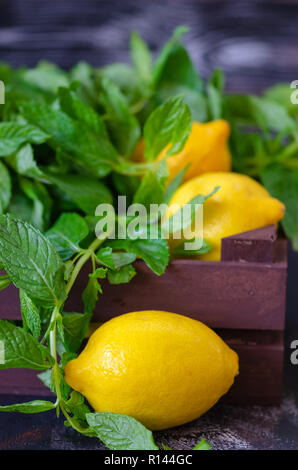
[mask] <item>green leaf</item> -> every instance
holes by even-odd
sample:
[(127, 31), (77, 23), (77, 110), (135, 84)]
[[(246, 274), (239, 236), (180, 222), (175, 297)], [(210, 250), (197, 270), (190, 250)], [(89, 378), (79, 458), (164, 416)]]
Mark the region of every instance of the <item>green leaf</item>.
[(0, 212), (1, 212), (6, 209), (10, 201), (11, 197), (11, 180), (9, 172), (5, 165), (0, 161)]
[(42, 172), (40, 171), (34, 158), (33, 149), (31, 144), (23, 144), (16, 153), (9, 158), (9, 162), (13, 167), (18, 174), (22, 175), (37, 178), (42, 176)]
[(130, 155), (139, 139), (141, 134), (140, 126), (137, 120), (131, 112), (124, 96), (116, 84), (104, 77), (101, 82), (101, 100), (107, 112), (107, 123), (109, 131), (118, 150), (123, 155)]
[(281, 83), (273, 86), (265, 90), (264, 94), (265, 98), (269, 100), (277, 103), (287, 110), (291, 115), (297, 114), (298, 110), (296, 104), (292, 103), (291, 96), (294, 91), (294, 89), (290, 87), (289, 83)]
[(172, 198), (172, 197), (176, 191), (180, 186), (184, 178), (185, 174), (188, 169), (190, 165), (191, 164), (187, 164), (175, 177), (170, 183), (167, 187), (164, 193), (163, 198), (163, 203), (168, 204)]
[(22, 78), (28, 82), (31, 86), (33, 85), (43, 90), (51, 93), (56, 94), (59, 87), (68, 86), (68, 82), (67, 73), (58, 67), (54, 64), (46, 61), (42, 61), (33, 69), (27, 69), (22, 72)]
[(115, 269), (117, 269), (132, 263), (135, 261), (136, 257), (137, 256), (133, 253), (113, 253), (112, 256)]
[(3, 214), (0, 218), (0, 257), (6, 271), (14, 284), (19, 288), (24, 289), (27, 294), (38, 303), (47, 306), (56, 305), (64, 301), (66, 297), (65, 286), (63, 275), (64, 268), (61, 259), (48, 239), (32, 226), (20, 220), (14, 220), (12, 216)]
[(142, 179), (141, 183), (136, 192), (133, 198), (133, 204), (142, 204), (149, 209), (150, 204), (160, 204), (163, 200), (166, 186), (166, 182), (168, 177), (168, 171), (167, 164), (165, 159), (163, 159), (154, 170), (148, 171)]
[(16, 412), (28, 414), (37, 413), (48, 411), (54, 409), (55, 409), (55, 404), (49, 401), (40, 400), (36, 400), (34, 401), (28, 402), (10, 405), (2, 406), (0, 406), (0, 412)]
[(117, 249), (124, 250), (128, 252), (133, 253), (138, 257), (142, 258), (148, 266), (152, 271), (159, 275), (163, 274), (168, 264), (169, 258), (169, 252), (168, 245), (166, 240), (160, 238), (156, 239), (152, 239), (140, 239), (132, 240), (128, 239), (122, 240), (110, 240), (109, 244), (113, 249)]
[(49, 239), (63, 260), (67, 260), (72, 257), (73, 254), (81, 250), (79, 243), (86, 238), (89, 232), (88, 226), (85, 220), (81, 216), (76, 213), (62, 213), (52, 227), (47, 231), (46, 235)]
[[(84, 426), (87, 430), (86, 421), (86, 415), (90, 413), (90, 411), (89, 407), (85, 404), (84, 399), (84, 397), (79, 393), (75, 391), (74, 390), (71, 394), (70, 398), (66, 403), (66, 407), (69, 413), (72, 413), (75, 418), (79, 424)], [(96, 436), (95, 433), (89, 432), (88, 431), (88, 435), (91, 436), (91, 435)]]
[(129, 283), (132, 278), (136, 275), (136, 272), (134, 268), (131, 264), (127, 265), (126, 265), (119, 268), (115, 271), (113, 270), (109, 270), (108, 273), (108, 279), (110, 283), (114, 285), (118, 284), (122, 284)]
[(49, 136), (44, 132), (36, 127), (32, 125), (24, 124), (16, 122), (2, 122), (0, 125), (0, 157), (7, 156), (12, 154), (17, 151), (19, 147), (23, 144), (27, 142), (37, 144), (43, 143), (47, 140)]
[(47, 172), (45, 174), (48, 179), (68, 195), (79, 207), (82, 210), (87, 214), (94, 215), (96, 207), (100, 204), (106, 203), (112, 205), (113, 199), (111, 192), (105, 184), (90, 177), (82, 175), (73, 174), (61, 175)]
[(211, 450), (212, 448), (210, 444), (204, 439), (203, 439), (191, 450)]
[(93, 273), (89, 274), (89, 278), (90, 277), (97, 279), (104, 279), (106, 278), (107, 270), (106, 268), (97, 268)]
[(24, 103), (21, 107), (21, 113), (28, 121), (38, 126), (48, 134), (56, 145), (61, 147), (66, 152), (70, 154), (76, 163), (84, 168), (97, 177), (102, 177), (107, 175), (111, 170), (112, 166), (115, 161), (117, 156), (115, 150), (108, 139), (96, 134), (91, 131), (82, 123), (73, 119), (63, 112), (59, 110), (54, 109), (49, 106), (31, 102), (32, 103)]
[(131, 263), (135, 261), (136, 257), (135, 253), (114, 253), (110, 247), (105, 247), (100, 249), (97, 253), (97, 262), (105, 266), (114, 271), (121, 267)]
[(255, 119), (261, 129), (265, 130), (268, 129), (274, 130), (278, 132), (289, 132), (295, 128), (294, 122), (289, 115), (286, 109), (276, 103), (266, 99), (255, 96), (251, 96), (251, 101), (253, 109)]
[(210, 120), (216, 120), (221, 118), (222, 116), (222, 98), (221, 94), (218, 90), (212, 83), (208, 83), (207, 86), (207, 90), (208, 102), (209, 106)]
[[(186, 26), (180, 26), (175, 29), (172, 37), (164, 46), (158, 56), (153, 68), (153, 83), (156, 85), (160, 79), (163, 72), (166, 68), (167, 61), (179, 43), (181, 37), (188, 32), (189, 28)], [(179, 69), (179, 64), (176, 68), (175, 72), (178, 73)]]
[(291, 239), (294, 250), (298, 250), (298, 213), (297, 209), (298, 199), (298, 171), (286, 169), (286, 168), (279, 164), (274, 164), (269, 166), (262, 172), (261, 177), (263, 184), (272, 196), (275, 197), (284, 203), (286, 207), (285, 215), (281, 222), (287, 236)]
[(107, 139), (106, 129), (104, 123), (97, 112), (90, 106), (86, 104), (78, 97), (77, 93), (69, 89), (65, 88), (59, 88), (59, 99), (62, 110), (66, 113), (71, 117), (85, 124), (88, 128), (92, 130), (103, 138)]
[(11, 281), (9, 279), (5, 278), (4, 279), (0, 278), (0, 291), (1, 291), (8, 287), (11, 283)]
[[(184, 256), (182, 257), (189, 256), (194, 256), (201, 255), (207, 253), (212, 249), (212, 245), (208, 243), (204, 240), (202, 240), (202, 244), (201, 248), (194, 250), (185, 250), (184, 248), (184, 244), (185, 242), (182, 243), (177, 247), (171, 251), (172, 254), (178, 256)], [(190, 240), (188, 240), (188, 244), (199, 240), (194, 238)]]
[(87, 285), (84, 291), (83, 290), (82, 298), (84, 305), (85, 312), (89, 313), (93, 313), (95, 307), (98, 300), (98, 294), (102, 292), (101, 287), (96, 278), (92, 277), (90, 277), (88, 281)]
[(146, 86), (150, 85), (152, 81), (152, 75), (151, 66), (152, 58), (151, 53), (146, 43), (141, 39), (140, 35), (136, 32), (132, 32), (131, 37), (130, 43), (131, 53), (132, 58), (136, 71), (141, 83)]
[(52, 201), (46, 188), (43, 184), (38, 181), (33, 181), (24, 177), (20, 177), (19, 180), (20, 187), (28, 198), (32, 201), (33, 205), (31, 215), (31, 223), (37, 228), (42, 231), (43, 231), (48, 227), (50, 218), (51, 217)]
[(105, 248), (101, 248), (97, 253), (97, 259), (100, 263), (101, 264), (111, 269), (115, 269), (115, 267), (113, 257), (112, 248), (108, 247), (103, 247)]
[(38, 308), (26, 293), (24, 290), (20, 289), (19, 293), (20, 297), (21, 312), (24, 324), (24, 327), (29, 329), (34, 337), (38, 339), (40, 337), (41, 329), (41, 322), (39, 310)]
[(86, 334), (91, 318), (91, 314), (89, 313), (82, 314), (78, 313), (63, 313), (62, 318), (63, 326), (64, 328), (65, 344), (69, 352), (75, 352), (79, 349)]
[(50, 355), (50, 351), (45, 347), (38, 343), (38, 341), (32, 335), (21, 328), (16, 326), (9, 322), (4, 320), (0, 320), (0, 339), (4, 344), (4, 364), (0, 364), (0, 369), (19, 368), (25, 368), (37, 370), (43, 370), (51, 367), (53, 361)]
[(178, 97), (170, 99), (156, 109), (149, 117), (145, 124), (144, 131), (145, 145), (146, 149), (145, 154), (147, 160), (154, 160), (167, 144), (171, 143), (171, 146), (167, 153), (167, 156), (173, 155), (181, 151), (188, 137), (191, 130), (192, 121), (190, 112), (187, 106), (183, 103), (181, 98)]
[(224, 106), (224, 117), (228, 120), (234, 122), (240, 122), (257, 125), (266, 133), (269, 131), (288, 132), (294, 129), (295, 125), (287, 110), (277, 103), (269, 100), (265, 98), (252, 95), (231, 95), (225, 95), (223, 106)]
[(174, 450), (172, 449), (166, 445), (162, 443), (161, 445), (163, 450)]
[(111, 450), (158, 450), (158, 448), (154, 442), (152, 432), (145, 428), (143, 425), (133, 418), (124, 415), (106, 412), (104, 413), (90, 413), (85, 416), (89, 425), (96, 433), (97, 437)]

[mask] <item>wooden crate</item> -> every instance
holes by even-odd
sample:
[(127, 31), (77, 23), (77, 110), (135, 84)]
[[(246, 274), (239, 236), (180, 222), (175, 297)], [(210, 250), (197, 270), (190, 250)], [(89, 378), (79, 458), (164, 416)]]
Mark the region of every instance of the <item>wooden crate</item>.
[[(222, 239), (221, 262), (178, 259), (171, 262), (165, 274), (161, 277), (157, 276), (141, 261), (134, 263), (138, 274), (129, 284), (113, 286), (104, 281), (103, 286), (104, 294), (100, 299), (95, 310), (93, 321), (101, 322), (130, 311), (151, 309), (164, 310), (183, 314), (201, 321), (217, 331), (224, 340), (240, 355), (240, 373), (225, 400), (235, 404), (279, 404), (282, 394), (283, 358), (283, 334), (284, 330), (287, 263), (287, 240), (277, 239), (275, 225), (263, 228)], [(34, 372), (22, 370), (0, 371), (0, 393), (24, 393), (49, 394), (36, 377)], [(19, 320), (20, 316), (17, 290), (12, 286), (1, 293), (0, 318)], [(65, 307), (65, 311), (83, 311), (81, 294), (86, 285), (89, 269), (87, 265), (78, 278), (70, 297)]]

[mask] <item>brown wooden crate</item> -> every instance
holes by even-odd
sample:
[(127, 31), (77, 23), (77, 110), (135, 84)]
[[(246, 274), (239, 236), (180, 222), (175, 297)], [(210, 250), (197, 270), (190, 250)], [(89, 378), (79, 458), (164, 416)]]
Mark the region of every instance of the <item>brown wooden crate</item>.
[[(281, 400), (283, 361), (283, 350), (282, 331), (284, 327), (287, 265), (286, 250), (286, 241), (275, 239), (275, 227), (271, 226), (224, 239), (222, 243), (222, 253), (225, 261), (215, 262), (181, 259), (173, 260), (163, 276), (156, 276), (141, 260), (134, 263), (138, 274), (129, 284), (113, 286), (104, 281), (103, 285), (104, 295), (100, 298), (95, 310), (93, 321), (101, 322), (130, 311), (151, 309), (172, 311), (200, 320), (215, 329), (220, 329), (220, 335), (238, 352), (240, 359), (240, 374), (231, 390), (225, 399), (233, 403), (250, 404), (276, 404)], [(0, 393), (27, 393), (48, 394), (47, 390), (39, 383), (35, 372), (18, 370), (0, 372)], [(12, 286), (1, 293), (0, 318), (20, 320), (19, 302), (17, 290)], [(83, 311), (81, 295), (87, 283), (90, 266), (86, 266), (78, 278), (65, 307), (65, 311)]]

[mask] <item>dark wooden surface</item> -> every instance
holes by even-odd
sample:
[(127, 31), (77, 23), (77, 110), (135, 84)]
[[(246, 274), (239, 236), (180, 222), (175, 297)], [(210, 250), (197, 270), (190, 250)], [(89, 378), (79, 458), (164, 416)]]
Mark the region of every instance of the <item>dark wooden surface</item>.
[[(46, 3), (35, 0), (0, 0), (0, 60), (5, 60), (14, 65), (35, 65), (39, 59), (52, 60), (67, 68), (80, 60), (86, 60), (96, 65), (122, 60), (127, 61), (129, 56), (127, 46), (130, 30), (137, 28), (155, 51), (168, 37), (177, 24), (189, 24), (192, 29), (185, 39), (191, 54), (199, 70), (204, 76), (208, 76), (213, 67), (222, 67), (226, 72), (228, 89), (233, 91), (260, 92), (264, 87), (279, 81), (291, 81), (298, 78), (297, 31), (298, 3), (294, 1), (227, 1), (165, 0), (161, 2), (149, 0), (143, 2), (128, 0), (87, 0), (80, 2), (73, 0), (52, 0)], [(216, 449), (261, 449), (268, 448), (298, 449), (298, 394), (297, 373), (298, 367), (290, 364), (290, 341), (298, 339), (297, 290), (298, 266), (298, 254), (290, 252), (287, 303), (287, 327), (285, 363), (286, 369), (283, 406), (274, 408), (246, 407), (218, 405), (198, 421), (178, 429), (158, 434), (157, 438), (175, 448), (189, 448), (201, 436), (208, 438)], [(42, 415), (30, 415), (0, 414), (0, 449), (77, 449), (100, 448), (99, 442), (83, 438), (70, 430), (65, 429), (61, 420), (57, 421), (53, 412)], [(2, 396), (0, 400), (4, 403), (12, 402), (14, 398)]]

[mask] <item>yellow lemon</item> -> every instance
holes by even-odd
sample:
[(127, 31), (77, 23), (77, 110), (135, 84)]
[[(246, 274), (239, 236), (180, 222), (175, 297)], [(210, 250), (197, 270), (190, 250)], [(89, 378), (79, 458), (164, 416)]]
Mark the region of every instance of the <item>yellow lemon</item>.
[(154, 430), (163, 429), (183, 424), (199, 417), (215, 404), (230, 388), (238, 371), (238, 355), (226, 345), (217, 334), (200, 322), (178, 314), (160, 311), (140, 311), (125, 314), (117, 317), (104, 324), (93, 333), (82, 353), (75, 359), (69, 362), (65, 369), (65, 379), (70, 386), (84, 395), (96, 411), (102, 412), (106, 411), (129, 415), (137, 419), (150, 429)]
[[(276, 223), (283, 218), (285, 210), (285, 206), (278, 200), (270, 196), (268, 192), (260, 183), (245, 175), (235, 173), (215, 172), (204, 174), (185, 183), (176, 191), (169, 205), (177, 204), (176, 209), (183, 206), (198, 194), (204, 195), (210, 193), (217, 185), (221, 188), (203, 204), (203, 238), (214, 246), (209, 253), (200, 256), (200, 259), (211, 260), (219, 260), (221, 252), (221, 238)], [(170, 207), (167, 216), (172, 215), (173, 211)]]
[[(212, 171), (230, 171), (231, 167), (231, 158), (227, 143), (230, 131), (229, 124), (224, 120), (217, 120), (204, 123), (195, 122), (193, 123), (191, 132), (183, 149), (180, 153), (167, 158), (167, 163), (169, 171), (169, 182), (189, 163), (189, 167), (184, 177), (184, 181), (204, 173)], [(134, 161), (144, 161), (145, 146), (144, 139), (141, 139), (132, 157)], [(157, 156), (157, 160), (164, 158), (170, 146), (168, 146)]]

